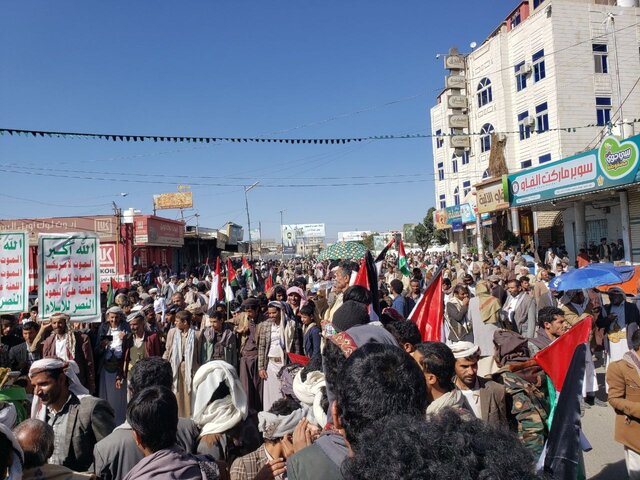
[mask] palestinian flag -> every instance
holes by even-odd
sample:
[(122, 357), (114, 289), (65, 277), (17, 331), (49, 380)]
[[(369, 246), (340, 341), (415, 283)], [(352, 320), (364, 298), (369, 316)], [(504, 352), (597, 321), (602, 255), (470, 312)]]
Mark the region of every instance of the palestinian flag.
[(107, 302), (107, 308), (109, 308), (114, 304), (114, 300), (115, 294), (114, 296), (113, 278), (110, 278), (107, 290), (106, 298)]
[(218, 256), (216, 260), (216, 266), (215, 271), (212, 277), (212, 283), (211, 290), (209, 296), (209, 301), (208, 308), (210, 309), (215, 306), (216, 303), (223, 300), (223, 290), (221, 274), (221, 270), (220, 257)]
[(415, 322), (421, 334), (422, 342), (432, 341), (441, 342), (445, 342), (444, 327), (444, 293), (442, 289), (443, 279), (443, 264), (438, 269), (424, 292), (407, 318)]
[(269, 291), (273, 286), (273, 275), (271, 271), (269, 271), (265, 280), (264, 289), (265, 292)]
[(242, 260), (242, 273), (245, 278), (246, 283), (248, 290), (255, 290), (255, 284), (253, 275), (253, 271), (251, 266), (245, 257), (243, 255)]
[(404, 276), (410, 276), (410, 272), (406, 257), (403, 241), (401, 239), (398, 246), (398, 268)]
[(369, 313), (372, 321), (379, 320), (381, 313), (379, 304), (378, 281), (378, 275), (375, 263), (371, 253), (368, 249), (361, 261), (360, 268), (357, 273), (355, 278), (354, 285), (359, 285), (369, 290), (372, 296), (372, 303), (369, 309)]

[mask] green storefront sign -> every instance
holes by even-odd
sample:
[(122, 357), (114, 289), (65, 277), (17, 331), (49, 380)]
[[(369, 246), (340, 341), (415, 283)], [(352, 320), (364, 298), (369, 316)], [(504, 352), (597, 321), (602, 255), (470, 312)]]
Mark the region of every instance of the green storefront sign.
[(511, 207), (517, 207), (628, 184), (640, 182), (639, 164), (640, 134), (621, 141), (611, 136), (604, 139), (599, 148), (592, 150), (548, 164), (525, 170), (505, 177), (506, 184), (504, 190)]

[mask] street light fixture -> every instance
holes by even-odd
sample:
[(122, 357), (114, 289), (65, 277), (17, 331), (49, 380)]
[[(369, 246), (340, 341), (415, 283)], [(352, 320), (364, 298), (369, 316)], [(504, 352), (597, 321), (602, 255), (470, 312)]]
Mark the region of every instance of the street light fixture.
[(245, 186), (244, 189), (245, 198), (245, 202), (247, 217), (249, 236), (250, 259), (253, 260), (253, 251), (251, 235), (251, 229), (249, 209), (248, 198), (247, 193), (252, 189), (256, 187), (259, 183), (259, 180), (253, 184), (249, 186)]

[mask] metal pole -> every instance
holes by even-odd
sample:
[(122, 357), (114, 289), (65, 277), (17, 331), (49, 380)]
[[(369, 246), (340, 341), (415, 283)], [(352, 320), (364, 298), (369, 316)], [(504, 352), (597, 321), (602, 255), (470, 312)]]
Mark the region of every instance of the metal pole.
[(614, 45), (615, 55), (615, 60), (617, 91), (619, 107), (618, 109), (620, 117), (620, 122), (619, 120), (620, 127), (620, 131), (619, 133), (621, 137), (624, 137), (624, 133), (623, 131), (624, 127), (623, 104), (622, 98), (620, 77), (619, 64), (618, 60), (619, 56), (617, 44), (617, 39), (615, 27), (614, 15), (610, 11), (608, 14), (608, 18), (610, 21)]
[(249, 241), (250, 259), (253, 260), (253, 251), (251, 233), (251, 229), (249, 209), (247, 192), (259, 184), (259, 182), (255, 182), (255, 183), (249, 186), (244, 188), (245, 198), (245, 203), (247, 216), (247, 220), (249, 233), (248, 238), (249, 236)]
[(283, 227), (283, 212), (286, 210), (280, 210), (280, 223), (281, 243), (281, 262), (284, 262), (284, 246)]
[(199, 233), (199, 214), (197, 213), (195, 214), (196, 220), (196, 227), (197, 247), (197, 252), (198, 264), (202, 263), (201, 262), (200, 242)]
[(261, 225), (261, 221), (259, 221), (259, 257), (261, 260), (262, 249), (262, 245), (261, 241), (262, 237)]

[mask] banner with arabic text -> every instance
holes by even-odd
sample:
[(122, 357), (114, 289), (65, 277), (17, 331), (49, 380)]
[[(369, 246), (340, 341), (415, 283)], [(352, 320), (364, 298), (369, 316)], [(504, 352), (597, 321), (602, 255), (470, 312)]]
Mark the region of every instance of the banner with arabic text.
[(28, 232), (24, 231), (5, 231), (0, 233), (0, 314), (11, 313), (28, 311), (29, 307), (28, 302), (29, 242)]
[(55, 313), (60, 312), (68, 314), (73, 321), (84, 322), (100, 322), (101, 318), (100, 291), (99, 284), (100, 280), (99, 241), (96, 235), (91, 233), (71, 233), (67, 234), (40, 234), (38, 240), (38, 283), (39, 313), (43, 319), (47, 319)]

